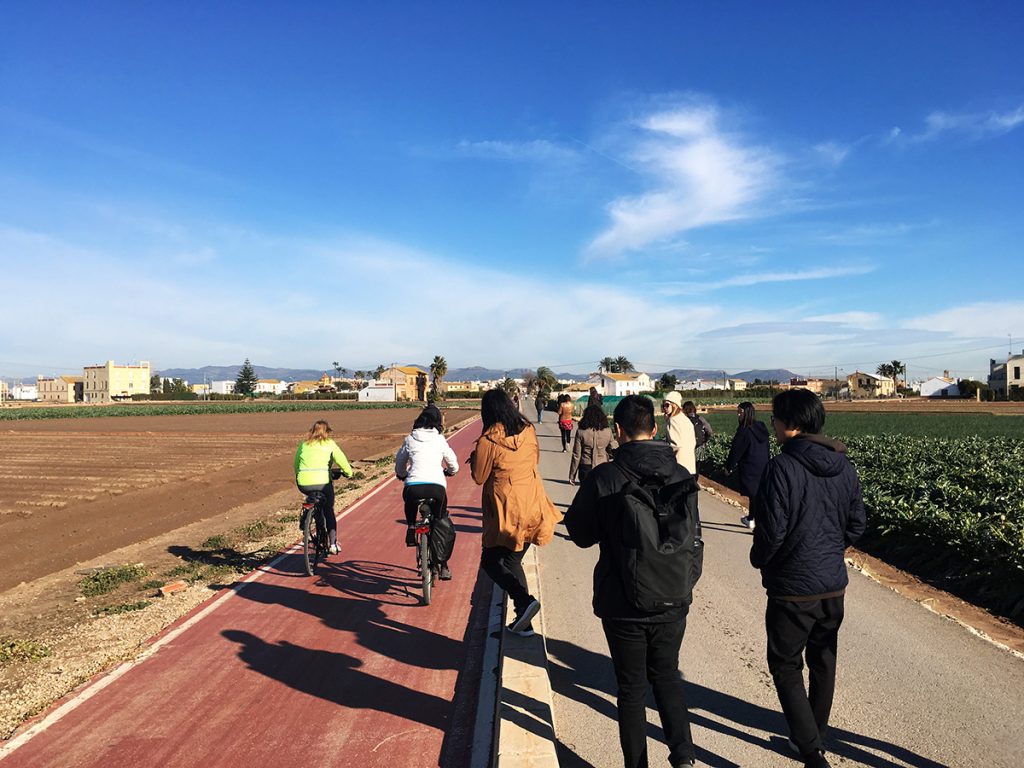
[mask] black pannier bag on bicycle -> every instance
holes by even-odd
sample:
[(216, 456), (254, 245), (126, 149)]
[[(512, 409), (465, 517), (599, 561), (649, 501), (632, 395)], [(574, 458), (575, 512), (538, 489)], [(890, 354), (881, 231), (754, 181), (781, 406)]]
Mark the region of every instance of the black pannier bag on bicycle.
[(620, 465), (612, 463), (626, 478), (626, 484), (616, 495), (621, 511), (621, 544), (615, 551), (627, 599), (640, 611), (656, 613), (689, 604), (692, 598), (692, 590), (702, 574), (704, 549), (698, 510), (698, 485), (694, 477), (660, 486), (645, 486), (638, 483), (638, 477)]
[(450, 558), (454, 549), (455, 539), (455, 529), (450, 517), (446, 516), (442, 518), (438, 517), (433, 518), (428, 543), (432, 557), (435, 563), (446, 563)]

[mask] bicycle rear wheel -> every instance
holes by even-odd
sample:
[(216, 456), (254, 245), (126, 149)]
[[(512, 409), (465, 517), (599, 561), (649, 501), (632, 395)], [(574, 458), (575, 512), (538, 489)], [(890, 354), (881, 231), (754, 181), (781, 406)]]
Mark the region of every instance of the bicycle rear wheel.
[(314, 575), (316, 566), (320, 558), (319, 551), (319, 541), (320, 533), (318, 523), (318, 516), (312, 508), (306, 513), (303, 528), (303, 560), (306, 573), (310, 576)]
[(433, 581), (433, 575), (431, 567), (429, 545), (429, 538), (427, 534), (421, 534), (419, 540), (417, 558), (420, 570), (422, 585), (423, 605), (429, 605), (431, 601), (431, 597)]

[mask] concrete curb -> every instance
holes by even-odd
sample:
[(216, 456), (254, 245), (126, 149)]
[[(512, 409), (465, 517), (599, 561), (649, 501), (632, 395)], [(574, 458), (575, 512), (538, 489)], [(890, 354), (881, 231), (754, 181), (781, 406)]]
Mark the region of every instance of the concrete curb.
[[(548, 674), (543, 612), (543, 608), (533, 622), (537, 634), (528, 638), (522, 638), (502, 629), (500, 684), (500, 695), (498, 706), (497, 756), (495, 765), (499, 768), (555, 768), (559, 765), (555, 743), (553, 698)], [(524, 559), (523, 564), (529, 591), (543, 602), (536, 551), (533, 546)], [(513, 620), (513, 607), (507, 601), (504, 627)]]

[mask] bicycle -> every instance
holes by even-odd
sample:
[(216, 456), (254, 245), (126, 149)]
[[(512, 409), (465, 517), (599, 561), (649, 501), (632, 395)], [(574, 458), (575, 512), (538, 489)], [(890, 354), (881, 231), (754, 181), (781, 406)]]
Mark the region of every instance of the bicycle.
[(325, 515), (322, 506), (326, 498), (322, 492), (316, 491), (307, 495), (302, 505), (301, 522), (303, 533), (303, 553), (305, 570), (308, 576), (314, 575), (316, 566), (327, 557), (329, 546), (328, 534)]
[(424, 605), (429, 605), (431, 601), (433, 584), (438, 570), (429, 547), (429, 536), (433, 521), (433, 499), (423, 499), (419, 501), (417, 520), (414, 525), (416, 540), (416, 561), (421, 580), (423, 594), (422, 599)]

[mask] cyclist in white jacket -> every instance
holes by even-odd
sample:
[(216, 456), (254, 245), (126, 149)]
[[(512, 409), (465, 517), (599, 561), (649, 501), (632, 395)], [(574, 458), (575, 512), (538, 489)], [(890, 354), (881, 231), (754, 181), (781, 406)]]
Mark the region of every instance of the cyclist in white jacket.
[[(456, 456), (444, 437), (440, 412), (436, 408), (426, 407), (414, 422), (411, 434), (406, 437), (396, 456), (395, 472), (397, 477), (405, 482), (403, 494), (405, 516), (408, 524), (406, 539), (407, 546), (416, 546), (414, 526), (419, 502), (424, 499), (435, 499), (434, 516), (439, 519), (447, 517), (446, 477), (456, 474), (459, 468)], [(440, 564), (440, 579), (445, 580), (452, 578), (447, 562)]]

